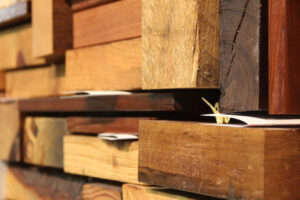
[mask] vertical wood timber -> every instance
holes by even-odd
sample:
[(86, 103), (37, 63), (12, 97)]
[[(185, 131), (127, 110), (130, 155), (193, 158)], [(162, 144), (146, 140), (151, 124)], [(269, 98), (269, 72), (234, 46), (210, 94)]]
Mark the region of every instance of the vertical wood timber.
[(20, 135), (21, 123), (20, 114), (18, 110), (18, 103), (16, 102), (8, 102), (6, 103), (0, 103), (0, 160), (9, 161), (20, 161), (21, 159), (21, 140)]
[(72, 12), (70, 7), (65, 0), (32, 0), (32, 13), (33, 35), (33, 53), (34, 57), (46, 57), (56, 59), (62, 57), (67, 49), (71, 49), (73, 45), (72, 26)]
[(267, 45), (267, 1), (263, 0), (220, 0), (220, 83), (221, 95), (220, 104), (222, 112), (259, 110), (263, 109), (267, 109)]
[(143, 52), (142, 75), (142, 85), (143, 89), (189, 88), (218, 88), (218, 83), (219, 40), (219, 0), (191, 0), (187, 1), (177, 0), (155, 0), (157, 1), (142, 0), (142, 40)]
[(300, 80), (299, 76), (300, 72), (300, 58), (298, 54), (300, 47), (300, 1), (296, 0), (269, 0), (270, 4), (269, 11), (269, 85), (269, 114), (300, 114)]

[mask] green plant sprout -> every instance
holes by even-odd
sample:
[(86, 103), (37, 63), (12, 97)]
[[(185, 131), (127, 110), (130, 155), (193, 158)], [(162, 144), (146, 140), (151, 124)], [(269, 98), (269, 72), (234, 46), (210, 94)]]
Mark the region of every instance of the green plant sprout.
[[(219, 104), (218, 102), (214, 105), (216, 106), (212, 106), (206, 99), (202, 97), (202, 99), (211, 109), (215, 115), (220, 115), (218, 114), (220, 114)], [(230, 120), (230, 117), (216, 116), (215, 116), (216, 118), (217, 125), (218, 124), (229, 124)]]

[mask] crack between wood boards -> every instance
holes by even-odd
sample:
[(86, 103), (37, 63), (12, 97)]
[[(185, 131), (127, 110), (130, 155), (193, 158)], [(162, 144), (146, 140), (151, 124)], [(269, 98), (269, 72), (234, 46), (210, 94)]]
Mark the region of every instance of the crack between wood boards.
[(234, 60), (235, 60), (237, 49), (235, 43), (236, 45), (236, 41), (238, 37), (240, 30), (245, 18), (246, 13), (248, 6), (250, 0), (247, 0), (243, 9), (243, 11), (240, 21), (236, 30), (235, 33), (232, 43), (231, 52), (232, 50), (232, 56), (229, 67), (228, 68), (225, 78), (225, 82), (229, 76), (230, 73), (233, 65)]

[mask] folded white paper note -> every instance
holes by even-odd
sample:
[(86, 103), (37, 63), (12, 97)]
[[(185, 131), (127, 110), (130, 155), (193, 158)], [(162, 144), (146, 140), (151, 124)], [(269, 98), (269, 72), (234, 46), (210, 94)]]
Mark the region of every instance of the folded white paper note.
[(100, 133), (102, 134), (98, 134), (98, 137), (105, 140), (115, 141), (126, 140), (137, 140), (138, 138), (138, 136), (133, 134), (126, 134), (120, 133), (122, 134), (118, 133), (120, 134), (114, 133)]

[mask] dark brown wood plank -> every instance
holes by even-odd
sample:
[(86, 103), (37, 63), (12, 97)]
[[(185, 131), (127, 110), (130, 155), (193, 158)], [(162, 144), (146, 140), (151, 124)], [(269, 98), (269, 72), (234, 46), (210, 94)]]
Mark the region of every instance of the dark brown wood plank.
[(267, 7), (268, 2), (264, 0), (234, 0), (230, 1), (226, 0), (220, 0), (220, 80), (221, 95), (220, 104), (222, 112), (239, 111), (247, 111), (267, 109), (267, 91), (268, 93), (267, 84), (268, 84), (267, 77), (267, 57), (268, 53), (267, 42)]
[(97, 134), (106, 132), (113, 133), (123, 133), (138, 134), (138, 126), (139, 120), (143, 120), (147, 118), (134, 118), (122, 117), (117, 118), (89, 117), (68, 117), (67, 119), (67, 123), (69, 132), (74, 133), (80, 133)]
[(0, 29), (10, 26), (26, 22), (30, 20), (31, 16), (31, 6), (30, 1), (19, 1), (21, 2), (17, 2), (7, 7), (0, 9)]
[(300, 47), (300, 1), (296, 0), (270, 0), (269, 15), (269, 89), (269, 110), (270, 114), (300, 114), (300, 80), (299, 76), (300, 72), (300, 57), (298, 54)]
[(72, 0), (72, 9), (75, 13), (76, 12), (93, 7), (101, 5), (115, 1), (118, 1), (116, 0)]
[(153, 121), (140, 121), (139, 137), (139, 181), (145, 182), (152, 185), (159, 185), (171, 188), (228, 199), (245, 199), (266, 200), (283, 199), (296, 200), (300, 198), (300, 191), (298, 187), (300, 183), (300, 129), (288, 128), (248, 128), (226, 127), (189, 122)]
[(213, 104), (218, 101), (218, 91), (214, 90), (199, 90), (198, 92), (158, 93), (134, 93), (130, 95), (93, 96), (91, 96), (62, 97), (50, 98), (25, 99), (19, 101), (19, 107), (22, 112), (88, 112), (111, 111), (128, 111), (126, 112), (135, 111), (185, 111), (207, 113), (211, 112), (210, 108), (200, 99), (203, 97)]

